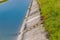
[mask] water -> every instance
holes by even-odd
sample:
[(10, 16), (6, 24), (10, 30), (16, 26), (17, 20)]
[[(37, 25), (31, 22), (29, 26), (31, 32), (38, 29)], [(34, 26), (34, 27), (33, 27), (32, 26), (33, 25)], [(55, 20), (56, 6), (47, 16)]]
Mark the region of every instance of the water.
[(30, 0), (8, 0), (7, 2), (0, 4), (0, 40), (16, 40), (16, 37), (19, 36), (15, 34), (18, 34), (19, 30), (20, 32), (21, 25), (26, 14), (27, 9), (30, 2)]

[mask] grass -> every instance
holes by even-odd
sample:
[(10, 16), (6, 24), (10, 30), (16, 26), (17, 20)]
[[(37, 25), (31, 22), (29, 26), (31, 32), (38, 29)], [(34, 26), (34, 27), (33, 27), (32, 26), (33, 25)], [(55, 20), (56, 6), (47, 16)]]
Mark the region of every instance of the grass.
[(2, 0), (4, 1), (0, 1), (0, 3), (3, 3), (9, 0)]
[(41, 13), (43, 14), (41, 14), (43, 17), (44, 23), (43, 21), (44, 25), (44, 26), (46, 30), (49, 34), (49, 40), (60, 40), (60, 0), (38, 0), (39, 5), (41, 9)]

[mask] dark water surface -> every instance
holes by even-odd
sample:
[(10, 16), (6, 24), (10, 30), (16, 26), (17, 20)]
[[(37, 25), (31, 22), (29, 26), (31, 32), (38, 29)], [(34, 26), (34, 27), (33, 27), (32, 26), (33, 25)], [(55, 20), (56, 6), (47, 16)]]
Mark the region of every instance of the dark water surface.
[(26, 14), (27, 9), (30, 2), (30, 0), (8, 0), (7, 2), (0, 4), (0, 40), (17, 40), (15, 38), (17, 37), (16, 33), (17, 35), (21, 27), (21, 25)]

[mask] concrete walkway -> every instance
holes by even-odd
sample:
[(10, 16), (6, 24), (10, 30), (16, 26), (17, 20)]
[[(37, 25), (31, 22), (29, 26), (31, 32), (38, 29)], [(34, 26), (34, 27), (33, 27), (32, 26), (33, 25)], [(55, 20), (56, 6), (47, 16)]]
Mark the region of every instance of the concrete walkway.
[(22, 33), (18, 36), (17, 40), (48, 40), (46, 36), (46, 35), (45, 28), (44, 30), (43, 24), (40, 23), (42, 23), (41, 18), (41, 17), (38, 4), (36, 0), (32, 0), (28, 10), (25, 18), (21, 29), (20, 32)]

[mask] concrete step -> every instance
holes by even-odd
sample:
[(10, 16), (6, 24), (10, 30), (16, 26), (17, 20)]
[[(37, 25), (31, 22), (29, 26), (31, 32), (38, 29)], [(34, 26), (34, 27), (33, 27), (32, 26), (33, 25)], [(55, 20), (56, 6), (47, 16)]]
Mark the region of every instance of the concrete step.
[(31, 14), (36, 12), (40, 10), (37, 8), (32, 10), (31, 10), (30, 14), (31, 12)]
[(37, 4), (36, 0), (33, 0), (32, 6), (33, 5)]
[(31, 6), (31, 8), (32, 10), (38, 8), (38, 5), (35, 5)]
[(32, 17), (40, 16), (40, 12), (36, 12), (38, 13), (30, 14), (30, 17), (29, 15), (28, 20), (34, 18)]
[(45, 32), (40, 30), (41, 29), (40, 26), (36, 28), (31, 30), (32, 31), (26, 32), (24, 36), (25, 36), (24, 40), (47, 40), (45, 36), (47, 34), (45, 34), (41, 32)]
[(38, 22), (40, 21), (40, 16), (37, 16), (27, 21), (27, 26), (32, 26)]

